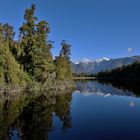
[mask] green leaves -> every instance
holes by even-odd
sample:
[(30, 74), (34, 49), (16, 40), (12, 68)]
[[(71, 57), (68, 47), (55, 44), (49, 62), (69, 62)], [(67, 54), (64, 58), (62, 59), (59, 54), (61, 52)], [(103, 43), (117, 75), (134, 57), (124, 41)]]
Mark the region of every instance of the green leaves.
[(71, 79), (72, 75), (71, 71), (70, 58), (70, 53), (71, 55), (70, 48), (72, 46), (65, 41), (62, 41), (61, 45), (62, 47), (62, 49), (61, 49), (59, 57), (56, 57), (56, 61), (55, 59), (57, 70), (57, 78), (60, 79), (64, 80), (67, 79)]
[(48, 23), (45, 21), (39, 21), (36, 25), (35, 23), (36, 19), (34, 15), (35, 10), (35, 6), (33, 4), (32, 7), (30, 9), (26, 9), (25, 12), (24, 18), (26, 22), (24, 23), (22, 27), (20, 27), (20, 45), (22, 49), (22, 51), (20, 59), (24, 67), (24, 70), (28, 72), (30, 75), (32, 77), (38, 82), (44, 81), (48, 78), (49, 74), (54, 72), (55, 66), (53, 60), (53, 58), (51, 52), (52, 45), (50, 42), (49, 44), (47, 39), (49, 31)]
[(68, 59), (70, 58), (71, 52), (70, 51), (71, 45), (64, 40), (63, 39), (61, 43), (62, 49), (60, 52), (60, 56), (62, 56)]
[[(40, 83), (44, 86), (43, 84), (45, 84), (49, 87), (48, 85), (53, 83), (56, 79), (62, 79), (60, 80), (70, 79), (71, 77), (70, 55), (71, 53), (70, 51), (71, 45), (65, 41), (62, 41), (61, 45), (62, 49), (59, 56), (58, 56), (54, 62), (53, 57), (51, 53), (51, 49), (53, 48), (53, 42), (52, 42), (48, 40), (48, 36), (50, 32), (50, 30), (48, 22), (43, 20), (41, 21), (37, 21), (37, 17), (33, 14), (35, 14), (35, 5), (32, 5), (31, 8), (25, 10), (24, 18), (25, 22), (23, 24), (19, 29), (20, 36), (18, 41), (14, 41), (14, 34), (13, 27), (6, 23), (7, 24), (0, 24), (0, 85), (4, 84), (21, 85), (25, 86), (26, 85), (31, 82), (35, 82)], [(48, 83), (51, 81), (52, 83)]]
[(30, 79), (28, 75), (20, 68), (20, 66), (15, 59), (12, 54), (10, 50), (7, 42), (6, 42), (2, 44), (1, 43), (0, 50), (0, 57), (1, 55), (0, 60), (0, 78), (1, 84), (8, 84), (20, 86), (25, 86)]
[(15, 33), (13, 30), (13, 27), (7, 23), (4, 24), (0, 23), (0, 40), (11, 41), (13, 40)]

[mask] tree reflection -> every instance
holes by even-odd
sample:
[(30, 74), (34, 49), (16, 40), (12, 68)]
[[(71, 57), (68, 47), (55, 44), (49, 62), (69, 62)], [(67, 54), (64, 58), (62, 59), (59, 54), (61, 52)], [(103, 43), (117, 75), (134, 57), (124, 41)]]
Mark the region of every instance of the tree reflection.
[(98, 79), (98, 83), (99, 82), (103, 84), (110, 84), (115, 87), (124, 91), (124, 92), (127, 91), (132, 92), (135, 96), (140, 97), (140, 90), (139, 81), (131, 81), (131, 79), (129, 80), (124, 80), (116, 79), (118, 80), (106, 79)]
[(24, 140), (48, 140), (48, 138), (49, 132), (54, 130), (55, 128), (53, 121), (54, 114), (59, 117), (63, 124), (63, 125), (62, 129), (65, 133), (69, 127), (70, 129), (72, 125), (71, 108), (71, 104), (72, 96), (70, 93), (64, 94), (58, 94), (60, 95), (49, 93), (51, 94), (42, 94), (36, 97), (28, 97), (27, 95), (21, 96), (14, 100), (4, 100), (6, 101), (1, 100), (0, 103), (1, 110), (0, 119), (0, 139), (5, 140), (10, 139), (10, 140), (14, 139), (19, 140), (17, 139)]

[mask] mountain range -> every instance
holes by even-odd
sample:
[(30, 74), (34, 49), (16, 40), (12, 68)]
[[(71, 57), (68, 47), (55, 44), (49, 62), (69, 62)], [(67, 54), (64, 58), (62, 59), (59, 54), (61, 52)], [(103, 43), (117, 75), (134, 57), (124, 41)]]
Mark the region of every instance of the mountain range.
[(96, 60), (94, 60), (86, 58), (83, 59), (74, 63), (73, 61), (71, 64), (72, 68), (72, 72), (75, 74), (82, 74), (80, 73), (89, 74), (97, 74), (99, 72), (111, 70), (117, 68), (124, 66), (130, 65), (131, 64), (135, 62), (140, 62), (140, 56), (133, 56), (129, 57), (119, 58), (113, 59), (109, 59), (104, 57)]

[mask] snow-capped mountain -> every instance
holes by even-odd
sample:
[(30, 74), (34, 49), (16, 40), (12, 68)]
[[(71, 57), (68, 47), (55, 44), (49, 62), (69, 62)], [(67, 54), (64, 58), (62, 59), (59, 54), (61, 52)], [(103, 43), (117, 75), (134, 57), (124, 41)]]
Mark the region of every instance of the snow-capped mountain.
[(88, 64), (93, 62), (93, 60), (86, 58), (84, 58), (81, 60), (74, 63), (77, 64), (83, 63)]
[(78, 74), (82, 73), (91, 74), (95, 74), (99, 72), (113, 69), (124, 66), (131, 64), (137, 61), (138, 62), (140, 62), (140, 56), (130, 56), (132, 57), (128, 57), (113, 59), (109, 59), (105, 57), (95, 60), (88, 59), (86, 58), (87, 59), (82, 59), (82, 60), (75, 63), (70, 64), (72, 65), (72, 69), (73, 73)]
[(82, 63), (89, 64), (95, 62), (96, 62), (99, 63), (103, 61), (107, 61), (111, 60), (105, 57), (101, 57), (103, 58), (96, 59), (95, 61), (93, 59), (83, 58), (82, 60), (74, 62), (74, 64), (78, 64)]

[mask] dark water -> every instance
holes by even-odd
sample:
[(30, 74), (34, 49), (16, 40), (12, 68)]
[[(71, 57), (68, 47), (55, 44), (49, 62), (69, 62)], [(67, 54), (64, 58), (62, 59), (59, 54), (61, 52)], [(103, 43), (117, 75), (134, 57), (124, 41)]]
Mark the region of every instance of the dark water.
[(127, 86), (116, 84), (104, 83), (100, 83), (96, 81), (83, 81), (85, 82), (78, 81), (76, 90), (72, 93), (58, 94), (57, 93), (53, 94), (52, 93), (43, 95), (30, 96), (25, 94), (16, 98), (9, 99), (5, 99), (4, 97), (0, 99), (0, 106), (1, 110), (0, 115), (0, 140), (8, 140), (6, 139), (15, 140), (140, 140), (140, 100), (139, 96), (140, 94), (139, 85)]

